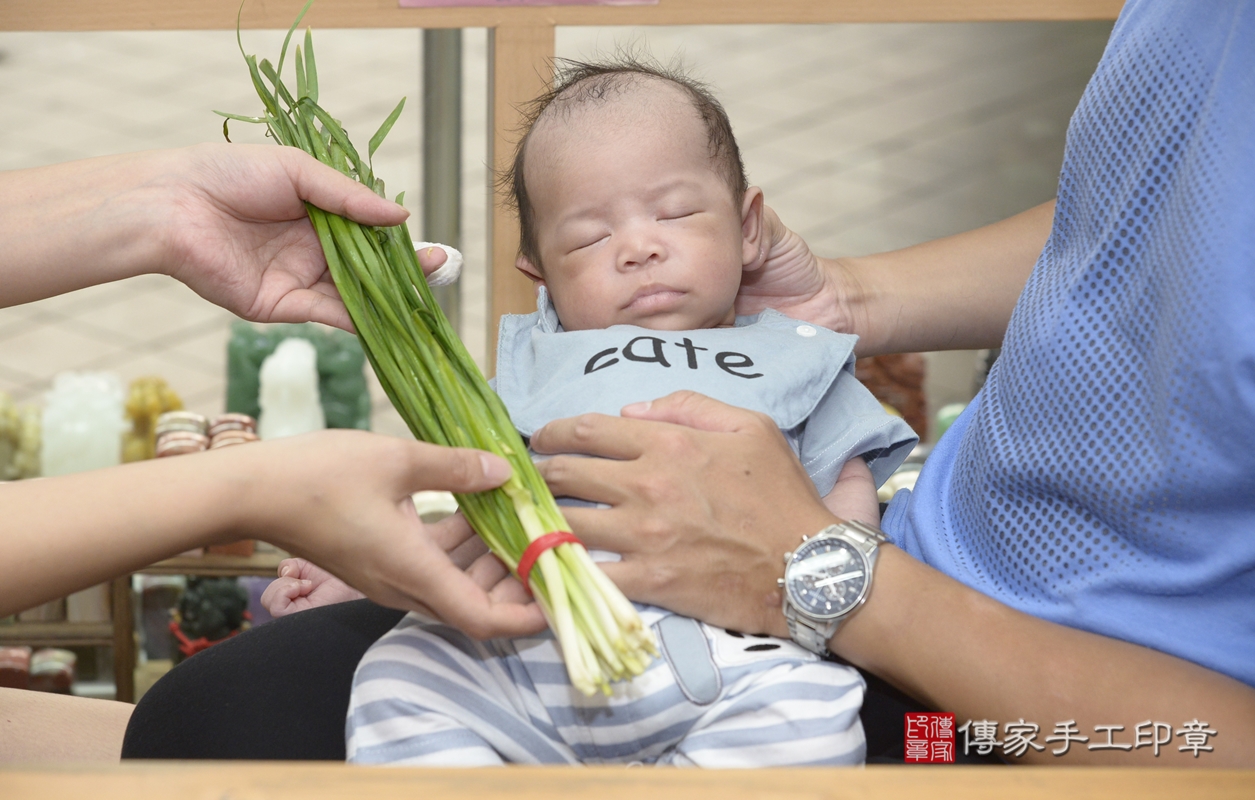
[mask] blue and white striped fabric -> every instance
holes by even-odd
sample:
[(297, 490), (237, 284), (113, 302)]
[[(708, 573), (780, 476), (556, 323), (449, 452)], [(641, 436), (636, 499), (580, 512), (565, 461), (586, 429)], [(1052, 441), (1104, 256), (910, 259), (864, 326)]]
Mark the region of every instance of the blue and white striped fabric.
[[(865, 684), (855, 670), (823, 661), (790, 642), (762, 637), (749, 637), (700, 625), (721, 686), (714, 696), (694, 699), (677, 678), (671, 660), (660, 657), (636, 680), (615, 685), (612, 696), (586, 698), (571, 686), (553, 636), (477, 642), (453, 629), (411, 614), (367, 652), (355, 675), (347, 723), (347, 759), (354, 763), (453, 766), (516, 764), (662, 764), (713, 767), (744, 767), (860, 764), (865, 758), (865, 740), (859, 717)], [(640, 607), (647, 624), (655, 624), (671, 614), (654, 607)]]

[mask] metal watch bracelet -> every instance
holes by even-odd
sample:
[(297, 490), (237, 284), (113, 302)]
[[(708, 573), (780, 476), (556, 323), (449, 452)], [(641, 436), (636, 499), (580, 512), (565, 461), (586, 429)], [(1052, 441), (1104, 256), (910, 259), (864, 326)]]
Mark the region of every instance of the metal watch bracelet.
[(856, 521), (852, 520), (828, 526), (811, 537), (804, 537), (804, 541), (825, 537), (842, 538), (854, 545), (867, 556), (868, 564), (867, 589), (860, 601), (839, 617), (829, 620), (814, 619), (801, 612), (790, 602), (787, 588), (783, 593), (783, 609), (791, 639), (807, 650), (821, 656), (831, 655), (827, 643), (840, 627), (865, 602), (869, 593), (879, 546), (888, 539), (883, 532), (876, 528)]

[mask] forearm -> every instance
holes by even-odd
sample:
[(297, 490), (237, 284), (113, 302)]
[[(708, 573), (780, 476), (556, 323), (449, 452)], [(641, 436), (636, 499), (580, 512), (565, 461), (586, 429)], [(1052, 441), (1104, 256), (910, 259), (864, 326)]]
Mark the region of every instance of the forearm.
[(51, 765), (115, 764), (119, 762), (124, 735), (134, 704), (0, 687), (0, 766), (28, 764)]
[(1053, 200), (993, 225), (896, 251), (864, 257), (820, 260), (824, 269), (834, 276), (831, 285), (849, 287), (844, 302), (833, 305), (847, 309), (849, 327), (860, 336), (857, 355), (993, 347), (1000, 344), (1016, 301), (1048, 237), (1053, 219)]
[(170, 202), (169, 179), (177, 174), (178, 150), (104, 157), (39, 168), (0, 173), (0, 277), (0, 307), (19, 304), (159, 269), (163, 244), (160, 222), (168, 216)]
[[(876, 674), (937, 709), (955, 713), (958, 726), (967, 720), (993, 720), (1004, 724), (1022, 719), (1042, 726), (1035, 743), (1047, 747), (1042, 753), (1030, 748), (1020, 760), (1027, 762), (1244, 766), (1255, 764), (1255, 689), (1194, 664), (1143, 647), (1053, 624), (1014, 610), (958, 583), (888, 545), (881, 552), (871, 598), (830, 643), (834, 651), (853, 663)], [(1106, 734), (1094, 731), (1097, 725), (1124, 725), (1113, 741), (1132, 743), (1136, 726), (1146, 720), (1171, 724), (1174, 734), (1187, 720), (1205, 720), (1219, 734), (1208, 742), (1216, 750), (1197, 759), (1177, 749), (1186, 742), (1176, 736), (1155, 758), (1152, 746), (1131, 750), (1092, 750), (1076, 741), (1062, 758), (1050, 752), (1061, 744), (1044, 742), (1057, 724), (1072, 719), (1090, 744), (1106, 742)]]
[(0, 484), (0, 508), (4, 509), (0, 546), (0, 617), (108, 579), (197, 546), (238, 538), (232, 535), (243, 482), (247, 482), (247, 454), (223, 450), (171, 459), (155, 460), (60, 477)]

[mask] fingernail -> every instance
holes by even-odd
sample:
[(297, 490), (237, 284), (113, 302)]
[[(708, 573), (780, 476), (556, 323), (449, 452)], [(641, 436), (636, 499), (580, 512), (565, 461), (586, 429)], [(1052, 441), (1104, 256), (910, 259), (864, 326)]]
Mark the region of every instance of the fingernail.
[(312, 580), (306, 579), (302, 579), (300, 582), (302, 586), (303, 586), (307, 587), (312, 586)]
[(627, 405), (621, 409), (621, 415), (625, 416), (629, 416), (646, 413), (652, 407), (652, 401), (644, 401)]
[(284, 566), (279, 573), (279, 577), (288, 577), (292, 574), (293, 570), (292, 566)]
[(493, 455), (486, 453), (480, 453), (479, 457), (485, 478), (500, 483), (508, 479), (512, 473), (512, 469), (506, 461)]

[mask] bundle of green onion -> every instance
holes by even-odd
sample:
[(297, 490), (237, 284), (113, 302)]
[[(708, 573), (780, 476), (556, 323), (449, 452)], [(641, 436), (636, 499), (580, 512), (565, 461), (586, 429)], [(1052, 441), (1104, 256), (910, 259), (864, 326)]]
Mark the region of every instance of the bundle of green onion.
[[(552, 495), (535, 468), (499, 397), (492, 391), (436, 303), (416, 259), (413, 243), (405, 225), (387, 228), (363, 226), (310, 205), (307, 211), (321, 242), (328, 266), (371, 362), (387, 394), (416, 437), (438, 445), (475, 448), (499, 454), (510, 462), (514, 476), (500, 489), (457, 497), (464, 515), (495, 555), (517, 574), (526, 551), (527, 586), (541, 606), (559, 642), (572, 684), (587, 695), (609, 690), (609, 682), (641, 674), (656, 651), (653, 636), (632, 605), (596, 565), (581, 544), (569, 541), (542, 551), (531, 570), (528, 564), (539, 547), (527, 548), (534, 540), (569, 529)], [(313, 0), (309, 0), (286, 35), (277, 67), (245, 54), (253, 84), (266, 109), (263, 116), (251, 117), (215, 112), (229, 119), (265, 124), (277, 143), (299, 148), (384, 196), (383, 182), (373, 175), (370, 159), (403, 110), (404, 98), (370, 139), (367, 159), (363, 161), (339, 124), (318, 103), (318, 79), (310, 31), (295, 49), (296, 95), (292, 95), (280, 78), (291, 37)], [(547, 542), (571, 537), (548, 536)]]

